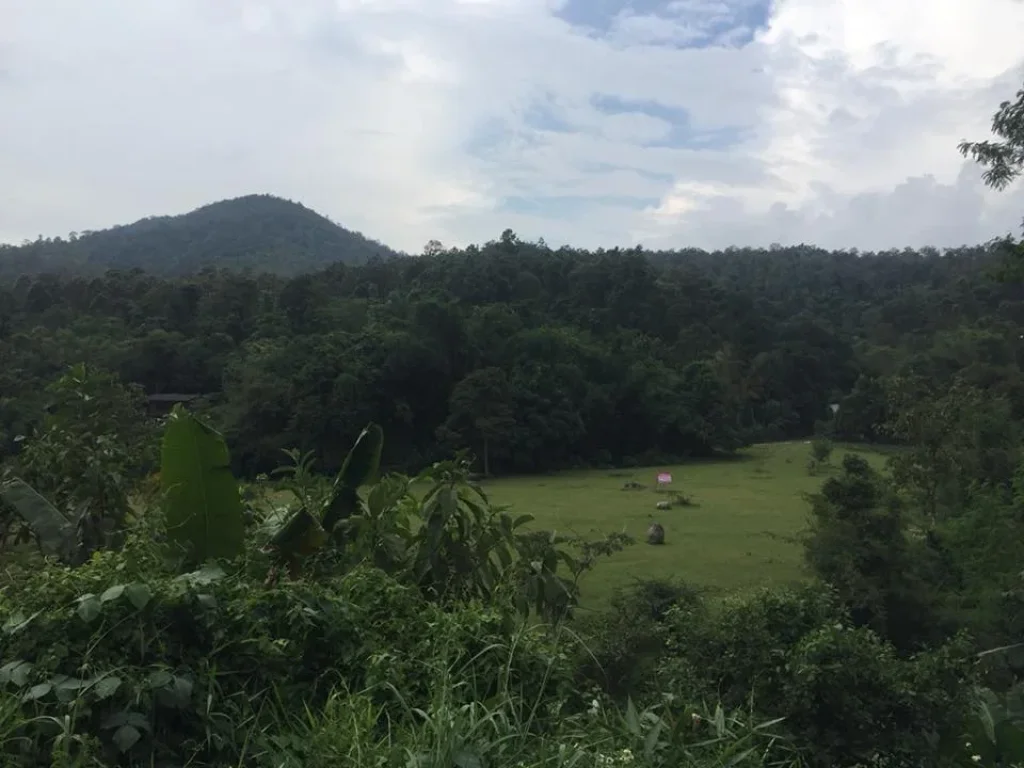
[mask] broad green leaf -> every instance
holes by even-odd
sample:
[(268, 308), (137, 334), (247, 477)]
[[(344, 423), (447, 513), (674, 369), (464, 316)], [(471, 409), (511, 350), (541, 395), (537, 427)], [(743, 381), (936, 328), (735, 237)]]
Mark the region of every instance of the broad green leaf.
[(168, 537), (189, 552), (193, 562), (202, 562), (211, 558), (232, 558), (242, 553), (244, 542), (243, 506), (238, 490), (238, 483), (231, 473), (228, 449), (221, 435), (180, 407), (176, 405), (168, 420), (162, 443), (160, 479), (167, 501)]
[(115, 693), (120, 686), (122, 682), (121, 678), (114, 676), (108, 676), (99, 680), (96, 684), (94, 689), (96, 696), (100, 699), (106, 699)]
[(125, 590), (124, 585), (116, 585), (103, 592), (100, 598), (101, 603), (104, 603), (116, 600), (121, 597)]
[(161, 688), (170, 684), (174, 678), (170, 673), (165, 670), (157, 670), (149, 675), (147, 678), (147, 685), (152, 689), (156, 689)]
[(30, 623), (43, 612), (37, 611), (27, 618), (20, 612), (13, 614), (4, 624), (2, 630), (4, 634), (12, 635), (16, 634), (27, 627)]
[(75, 533), (74, 526), (68, 518), (29, 485), (19, 478), (14, 478), (0, 485), (0, 498), (13, 508), (34, 533), (42, 550), (50, 555), (61, 555)]
[(79, 691), (89, 685), (91, 681), (65, 676), (56, 676), (49, 681), (54, 685), (54, 692), (60, 702), (64, 703), (68, 703), (75, 700), (79, 695)]
[(82, 597), (79, 602), (77, 612), (80, 618), (86, 623), (90, 623), (96, 619), (101, 613), (102, 605), (99, 598), (94, 595), (90, 594)]
[(105, 730), (112, 729), (116, 729), (123, 726), (128, 725), (142, 732), (150, 732), (151, 728), (148, 718), (138, 711), (122, 710), (112, 713), (103, 719), (100, 727)]
[(0, 683), (11, 683), (20, 688), (27, 685), (29, 677), (34, 665), (26, 661), (17, 660), (6, 664), (0, 668)]
[(333, 531), (338, 522), (349, 517), (356, 512), (359, 504), (358, 488), (373, 481), (378, 473), (383, 443), (383, 432), (379, 425), (371, 422), (360, 434), (344, 462), (334, 483), (332, 495), (326, 506), (322, 520), (322, 527), (329, 533)]
[(343, 464), (337, 480), (343, 485), (354, 488), (358, 488), (374, 481), (378, 472), (383, 443), (383, 432), (380, 426), (371, 422), (360, 434)]
[(141, 739), (141, 732), (132, 725), (123, 725), (115, 731), (112, 738), (114, 743), (123, 754), (128, 751)]
[(161, 704), (179, 709), (187, 709), (191, 702), (191, 698), (193, 691), (193, 685), (191, 681), (186, 678), (178, 676), (174, 676), (170, 685), (162, 687), (157, 691), (157, 697)]
[(53, 685), (48, 682), (32, 686), (26, 694), (22, 698), (23, 703), (37, 700), (49, 694), (53, 689)]
[(151, 592), (148, 586), (143, 583), (135, 583), (125, 586), (125, 593), (128, 599), (137, 610), (142, 610), (148, 603), (151, 597)]

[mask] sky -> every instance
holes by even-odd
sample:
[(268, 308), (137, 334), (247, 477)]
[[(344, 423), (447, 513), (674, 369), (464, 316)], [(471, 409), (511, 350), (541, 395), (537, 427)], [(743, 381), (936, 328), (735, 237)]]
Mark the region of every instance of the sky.
[(1024, 84), (1024, 0), (390, 0), (0, 0), (0, 243), (102, 228), (153, 215), (182, 213), (218, 199), (267, 192), (303, 203), (346, 227), (414, 254), (433, 238), (450, 247), (496, 239), (504, 229), (553, 246), (674, 248), (810, 243), (828, 248), (877, 249), (972, 244), (1019, 230), (1024, 212), (1024, 183), (996, 193), (981, 184), (980, 169), (957, 152), (959, 140), (988, 138), (993, 112)]

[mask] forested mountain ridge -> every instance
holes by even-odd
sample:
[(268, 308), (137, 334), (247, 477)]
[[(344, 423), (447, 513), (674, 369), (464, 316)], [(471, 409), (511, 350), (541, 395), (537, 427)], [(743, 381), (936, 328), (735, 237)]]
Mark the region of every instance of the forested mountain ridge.
[(292, 275), (323, 268), (335, 262), (362, 264), (377, 256), (386, 258), (398, 255), (393, 249), (348, 230), (300, 204), (270, 195), (250, 195), (209, 204), (182, 215), (149, 217), (127, 225), (60, 238), (41, 239), (18, 246), (0, 246), (0, 275), (37, 274), (50, 271), (71, 274), (100, 274), (107, 269), (142, 269), (155, 275), (191, 275), (205, 268), (250, 269), (259, 272)]
[(187, 278), (166, 278), (137, 271), (111, 271), (100, 277), (23, 276), (0, 287), (0, 356), (12, 362), (0, 372), (0, 435), (6, 444), (32, 427), (25, 415), (39, 412), (41, 386), (73, 362), (85, 360), (143, 386), (147, 392), (220, 393), (214, 418), (228, 436), (240, 467), (251, 474), (277, 465), (282, 447), (302, 446), (331, 468), (362, 424), (373, 419), (387, 430), (386, 462), (412, 469), (462, 446), (488, 458), (494, 471), (537, 471), (574, 466), (646, 462), (732, 450), (744, 442), (808, 436), (841, 403), (835, 427), (848, 440), (877, 440), (896, 386), (941, 392), (956, 375), (1024, 409), (1024, 290), (989, 276), (1004, 256), (992, 247), (976, 247), (945, 252), (837, 253), (809, 247), (646, 253), (639, 249), (593, 252), (526, 242), (508, 232), (481, 246), (330, 268), (292, 277), (213, 270)]

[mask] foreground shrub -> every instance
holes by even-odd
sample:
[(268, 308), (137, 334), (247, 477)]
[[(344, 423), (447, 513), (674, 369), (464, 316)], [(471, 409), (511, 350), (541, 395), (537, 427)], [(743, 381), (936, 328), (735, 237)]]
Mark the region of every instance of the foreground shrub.
[(963, 730), (973, 675), (969, 644), (961, 640), (931, 652), (905, 659), (870, 629), (853, 627), (834, 594), (819, 585), (765, 591), (727, 600), (715, 611), (698, 612), (687, 606), (673, 608), (668, 618), (668, 648), (659, 679), (672, 682), (670, 690), (691, 693), (699, 689), (733, 707), (752, 701), (759, 711), (785, 714), (785, 726), (812, 765), (831, 766), (870, 764), (879, 760), (895, 760), (894, 765), (940, 765), (947, 748), (940, 742)]
[(510, 638), (504, 613), (472, 603), (445, 610), (375, 569), (358, 567), (346, 575), (316, 583), (304, 581), (269, 587), (241, 572), (230, 574), (213, 565), (179, 576), (164, 572), (146, 556), (134, 562), (129, 551), (99, 553), (77, 570), (51, 565), (8, 587), (0, 600), (0, 620), (4, 634), (0, 660), (0, 682), (5, 692), (23, 697), (24, 708), (17, 728), (6, 736), (4, 764), (50, 764), (63, 750), (108, 761), (129, 759), (147, 764), (183, 764), (183, 756), (220, 765), (237, 763), (250, 734), (275, 730), (278, 713), (320, 708), (334, 689), (371, 690), (392, 708), (396, 690), (409, 708), (427, 704), (440, 668), (454, 670), (473, 687), (456, 689), (483, 700), (500, 690), (535, 701), (540, 697), (566, 697), (570, 694), (566, 664), (542, 631), (522, 631)]
[(671, 610), (687, 610), (702, 615), (705, 606), (697, 590), (685, 584), (668, 580), (639, 580), (633, 587), (615, 591), (611, 603), (611, 610), (596, 616), (587, 617), (579, 622), (579, 631), (587, 639), (579, 664), (581, 686), (595, 685), (612, 696), (620, 698), (630, 695), (657, 694), (660, 690), (656, 681), (658, 666), (664, 658), (668, 636), (664, 622)]
[(964, 732), (974, 674), (968, 643), (961, 641), (907, 659), (870, 629), (854, 627), (834, 591), (817, 584), (760, 591), (711, 603), (683, 584), (642, 583), (618, 596), (613, 613), (587, 625), (592, 658), (583, 662), (583, 685), (596, 685), (614, 698), (626, 691), (649, 703), (668, 697), (681, 701), (718, 701), (731, 710), (750, 710), (764, 719), (775, 713), (784, 719), (772, 729), (789, 735), (805, 762), (817, 766), (898, 765), (943, 765), (943, 758), (961, 751), (949, 742)]

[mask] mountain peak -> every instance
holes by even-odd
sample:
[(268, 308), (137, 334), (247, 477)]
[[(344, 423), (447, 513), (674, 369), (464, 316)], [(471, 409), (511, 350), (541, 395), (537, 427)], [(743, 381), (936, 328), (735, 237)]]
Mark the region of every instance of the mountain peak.
[(399, 255), (394, 250), (359, 233), (350, 231), (302, 204), (269, 194), (251, 194), (206, 204), (185, 214), (147, 217), (132, 223), (87, 233), (73, 239), (39, 240), (19, 247), (0, 247), (0, 273), (55, 271), (91, 273), (113, 268), (122, 269), (140, 268), (158, 275), (185, 275), (207, 268), (250, 269), (288, 275), (318, 270), (336, 262), (361, 264), (378, 255), (385, 258)]

